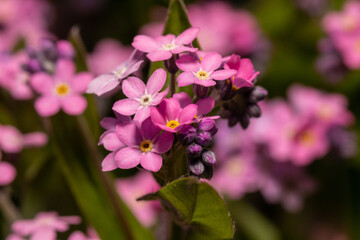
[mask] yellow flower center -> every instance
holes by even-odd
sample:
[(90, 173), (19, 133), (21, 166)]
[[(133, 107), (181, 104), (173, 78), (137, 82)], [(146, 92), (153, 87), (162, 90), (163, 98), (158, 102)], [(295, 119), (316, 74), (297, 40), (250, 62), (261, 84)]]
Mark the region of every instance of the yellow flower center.
[(149, 140), (146, 140), (142, 141), (139, 147), (141, 151), (146, 153), (147, 152), (151, 151), (153, 147), (153, 143)]
[(55, 89), (55, 93), (59, 96), (64, 96), (66, 95), (70, 92), (70, 88), (68, 84), (66, 83), (60, 83), (56, 85)]
[(316, 140), (316, 137), (313, 132), (312, 132), (308, 130), (306, 131), (304, 131), (299, 137), (300, 142), (305, 145), (308, 146), (310, 146), (314, 144)]
[(179, 122), (175, 120), (171, 120), (169, 121), (168, 121), (166, 126), (172, 129), (175, 129), (178, 125), (179, 127)]
[(233, 157), (227, 162), (226, 167), (227, 173), (232, 176), (239, 176), (243, 173), (244, 169), (244, 165), (241, 158), (237, 157)]
[(197, 78), (201, 80), (205, 80), (209, 79), (209, 73), (203, 70), (198, 71), (196, 74), (195, 74)]

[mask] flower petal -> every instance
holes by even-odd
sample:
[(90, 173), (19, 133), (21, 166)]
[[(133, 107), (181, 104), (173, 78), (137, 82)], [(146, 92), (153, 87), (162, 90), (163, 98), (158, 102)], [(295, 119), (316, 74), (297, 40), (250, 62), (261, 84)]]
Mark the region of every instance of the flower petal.
[(181, 87), (190, 85), (194, 83), (196, 79), (196, 78), (192, 72), (184, 72), (180, 74), (177, 78), (178, 86)]
[(75, 66), (73, 62), (69, 60), (59, 59), (56, 65), (55, 76), (55, 78), (62, 81), (69, 82), (72, 78), (75, 72)]
[(165, 114), (160, 111), (160, 109), (154, 107), (154, 108), (151, 109), (150, 114), (152, 122), (157, 125), (166, 125), (166, 123)]
[(157, 154), (152, 152), (147, 152), (149, 153), (146, 153), (141, 156), (141, 166), (145, 169), (151, 171), (156, 172), (161, 169), (162, 163), (162, 158), (161, 156)]
[(191, 104), (182, 109), (179, 115), (179, 123), (187, 123), (192, 120), (195, 116), (197, 112), (198, 106), (194, 104)]
[(125, 144), (120, 141), (117, 135), (116, 131), (107, 131), (100, 136), (100, 139), (98, 144), (100, 145), (102, 144), (106, 150), (111, 151), (116, 151), (126, 146), (125, 145)]
[(146, 89), (148, 94), (153, 95), (161, 90), (164, 85), (166, 81), (167, 75), (164, 69), (160, 68), (156, 70), (155, 70), (151, 76), (150, 77), (146, 85)]
[(159, 108), (162, 113), (165, 113), (166, 120), (173, 120), (177, 119), (180, 112), (180, 105), (177, 100), (176, 100), (172, 98), (168, 99), (164, 99), (159, 105)]
[(206, 54), (201, 62), (201, 65), (202, 69), (208, 72), (214, 71), (215, 70), (219, 68), (222, 63), (222, 59), (221, 55), (215, 52), (211, 52), (211, 53)]
[(156, 49), (159, 49), (159, 45), (158, 44), (153, 38), (143, 35), (139, 35), (135, 37), (133, 43), (131, 44), (134, 48), (139, 50), (143, 52), (147, 52), (147, 53)]
[(228, 70), (218, 70), (213, 72), (210, 76), (210, 78), (217, 80), (225, 80), (235, 75), (238, 72), (235, 70), (230, 69)]
[(71, 82), (71, 86), (72, 90), (73, 90), (79, 93), (84, 93), (86, 90), (90, 82), (93, 78), (93, 75), (87, 72), (80, 72), (73, 78)]
[(179, 103), (182, 109), (183, 108), (187, 106), (187, 105), (192, 104), (192, 101), (190, 97), (187, 93), (183, 92), (179, 92), (181, 93), (175, 93), (173, 96), (174, 100), (175, 98)]
[(54, 229), (50, 228), (39, 228), (31, 235), (30, 240), (48, 239), (49, 240), (56, 240), (56, 231)]
[(103, 172), (107, 171), (111, 171), (118, 168), (118, 167), (115, 161), (115, 153), (113, 152), (111, 153), (110, 153), (106, 156), (102, 162), (102, 170)]
[(153, 62), (166, 60), (171, 58), (172, 54), (170, 51), (164, 50), (155, 50), (150, 52), (146, 55), (146, 56)]
[(174, 139), (174, 135), (171, 133), (167, 132), (163, 132), (155, 141), (153, 144), (154, 144), (154, 149), (157, 153), (161, 154), (166, 152), (169, 151), (173, 143)]
[(196, 79), (194, 83), (205, 87), (208, 87), (216, 85), (216, 82), (210, 79), (206, 80), (204, 80)]
[(154, 124), (151, 119), (152, 118), (147, 118), (142, 124), (140, 130), (142, 135), (144, 139), (151, 140), (152, 140), (160, 133), (160, 129), (156, 126)]
[(186, 72), (197, 72), (200, 68), (200, 63), (192, 56), (188, 54), (181, 56), (177, 61), (176, 59), (176, 64), (179, 69)]
[(86, 98), (80, 95), (71, 95), (73, 96), (68, 96), (61, 99), (61, 103), (63, 111), (68, 114), (71, 115), (78, 115), (82, 114), (85, 110), (87, 106), (87, 103)]
[(176, 48), (170, 51), (170, 52), (174, 54), (178, 54), (184, 52), (195, 52), (199, 49), (197, 48), (190, 47), (184, 46), (180, 46)]
[(138, 110), (140, 106), (140, 104), (137, 100), (131, 99), (121, 99), (123, 100), (118, 100), (118, 101), (114, 103), (112, 110), (116, 112), (126, 116), (130, 116), (136, 113)]
[(130, 147), (134, 147), (139, 146), (142, 140), (142, 137), (137, 125), (133, 122), (129, 122), (129, 123), (118, 124), (116, 127), (116, 132), (121, 142)]
[(86, 92), (88, 93), (92, 93), (97, 95), (100, 96), (112, 90), (118, 86), (119, 84), (119, 80), (114, 75), (110, 73), (105, 73), (107, 74), (103, 74), (92, 80), (88, 85)]
[(168, 88), (166, 89), (162, 92), (159, 93), (155, 95), (152, 101), (151, 107), (152, 106), (157, 106), (164, 98), (168, 93)]
[(142, 123), (143, 121), (149, 117), (150, 117), (150, 108), (152, 107), (146, 106), (144, 107), (140, 107), (142, 108), (138, 109), (134, 117), (134, 121), (137, 121), (138, 123)]
[(114, 158), (116, 163), (119, 168), (124, 169), (128, 169), (136, 167), (140, 162), (142, 154), (140, 150), (135, 148), (130, 147), (126, 147), (120, 150), (116, 153)]
[(145, 86), (144, 82), (140, 79), (135, 77), (130, 77), (123, 81), (122, 86), (123, 93), (129, 98), (137, 98), (143, 95), (145, 91)]
[(57, 113), (60, 109), (60, 102), (58, 98), (54, 96), (42, 96), (35, 100), (35, 108), (39, 115), (43, 117), (46, 117), (51, 116)]
[(54, 82), (53, 78), (49, 75), (41, 72), (42, 73), (37, 73), (31, 77), (30, 82), (31, 86), (33, 87), (36, 92), (43, 94), (51, 94), (51, 90), (52, 91), (54, 86)]
[(193, 27), (186, 30), (176, 37), (175, 42), (177, 44), (183, 44), (185, 45), (189, 44), (194, 41), (194, 40), (198, 34), (200, 30), (199, 28)]
[(208, 113), (213, 109), (215, 104), (215, 100), (214, 99), (210, 97), (206, 97), (206, 98), (199, 99), (196, 104), (198, 106), (197, 115), (198, 116), (206, 115)]
[(6, 162), (0, 162), (0, 186), (8, 185), (9, 184), (15, 179), (16, 175), (16, 171), (14, 167), (10, 164)]
[(48, 140), (47, 135), (41, 132), (35, 132), (31, 133), (25, 134), (23, 136), (23, 142), (24, 146), (31, 147), (35, 147), (42, 146), (46, 144)]

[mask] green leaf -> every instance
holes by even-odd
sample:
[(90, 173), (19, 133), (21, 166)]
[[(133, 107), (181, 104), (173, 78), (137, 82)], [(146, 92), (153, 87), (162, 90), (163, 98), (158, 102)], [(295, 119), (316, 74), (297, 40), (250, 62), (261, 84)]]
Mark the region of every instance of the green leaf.
[(159, 199), (166, 210), (168, 210), (173, 216), (175, 221), (180, 225), (188, 227), (188, 235), (185, 239), (232, 239), (234, 232), (233, 224), (226, 205), (224, 201), (214, 189), (207, 183), (198, 181), (196, 177), (186, 177), (174, 181), (159, 190), (158, 192), (144, 196), (139, 200), (150, 200)]

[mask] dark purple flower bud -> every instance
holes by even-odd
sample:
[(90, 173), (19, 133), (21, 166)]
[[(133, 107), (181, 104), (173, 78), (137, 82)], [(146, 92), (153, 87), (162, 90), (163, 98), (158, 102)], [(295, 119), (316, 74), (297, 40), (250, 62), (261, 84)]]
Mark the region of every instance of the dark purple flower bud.
[(190, 162), (190, 163), (189, 167), (191, 172), (192, 173), (198, 176), (202, 174), (204, 172), (205, 168), (204, 164), (200, 161), (199, 160), (197, 161)]
[(248, 108), (247, 113), (252, 117), (259, 118), (261, 115), (261, 111), (260, 107), (256, 104), (252, 104), (248, 106)]
[(209, 87), (205, 87), (200, 85), (194, 84), (193, 87), (193, 91), (198, 98), (204, 98), (208, 95), (209, 91)]
[(178, 68), (176, 64), (176, 57), (174, 56), (169, 59), (164, 61), (164, 64), (166, 69), (169, 73), (174, 74), (178, 71)]
[(204, 165), (205, 168), (203, 172), (200, 177), (203, 178), (209, 179), (210, 180), (212, 178), (213, 174), (213, 166), (209, 165)]
[(216, 124), (214, 120), (210, 119), (206, 119), (204, 120), (203, 120), (199, 123), (198, 128), (200, 130), (205, 132), (209, 132), (212, 136), (215, 135), (218, 130), (218, 127), (217, 129)]
[(208, 132), (200, 131), (196, 134), (195, 139), (196, 143), (200, 144), (201, 146), (205, 147), (209, 146), (212, 142), (212, 138), (210, 133)]
[(243, 115), (238, 119), (240, 123), (240, 125), (241, 125), (243, 129), (245, 129), (249, 126), (250, 122), (250, 118), (248, 114), (245, 114)]
[(215, 153), (209, 150), (207, 150), (202, 153), (202, 159), (203, 163), (207, 164), (208, 165), (214, 165), (216, 162), (216, 157)]
[(268, 94), (267, 90), (260, 86), (255, 86), (251, 93), (251, 96), (249, 98), (249, 102), (256, 103), (265, 99), (265, 98)]
[(203, 150), (202, 146), (201, 146), (197, 144), (194, 143), (192, 144), (191, 145), (187, 147), (186, 152), (186, 156), (187, 154), (188, 159), (192, 159), (200, 157)]
[(192, 143), (194, 141), (197, 130), (192, 126), (190, 125), (182, 125), (178, 133), (179, 138), (180, 142), (184, 145), (188, 145)]

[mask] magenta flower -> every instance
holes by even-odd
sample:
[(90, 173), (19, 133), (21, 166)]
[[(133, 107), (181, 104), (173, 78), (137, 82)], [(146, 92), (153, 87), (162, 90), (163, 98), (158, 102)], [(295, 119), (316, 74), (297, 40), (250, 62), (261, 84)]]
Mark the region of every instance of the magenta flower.
[(87, 93), (93, 93), (100, 96), (114, 89), (121, 84), (121, 80), (125, 79), (130, 75), (138, 71), (140, 67), (143, 62), (144, 61), (139, 59), (143, 56), (139, 51), (135, 50), (127, 61), (122, 64), (116, 68), (112, 71), (108, 73), (103, 74), (97, 77), (90, 82), (87, 89)]
[(15, 234), (26, 237), (30, 235), (31, 239), (39, 239), (56, 240), (56, 232), (64, 232), (68, 230), (70, 224), (79, 224), (81, 220), (78, 216), (73, 216), (61, 217), (55, 212), (42, 212), (37, 214), (35, 218), (30, 220), (18, 220), (12, 225), (12, 229)]
[(168, 99), (164, 99), (160, 104), (158, 108), (151, 108), (151, 119), (154, 124), (164, 130), (168, 132), (174, 133), (178, 131), (182, 125), (192, 123), (195, 117), (197, 112), (198, 106), (194, 104), (188, 104), (185, 108), (181, 109), (179, 102), (173, 98)]
[(132, 46), (140, 51), (147, 53), (147, 57), (153, 62), (167, 60), (171, 58), (173, 54), (177, 54), (188, 51), (189, 52), (194, 52), (198, 49), (188, 46), (184, 46), (191, 44), (196, 37), (199, 32), (199, 28), (190, 28), (181, 33), (177, 38), (174, 34), (169, 34), (155, 38), (156, 39), (143, 35), (139, 35), (135, 37)]
[(190, 55), (183, 55), (176, 61), (176, 65), (184, 72), (179, 75), (177, 79), (179, 87), (195, 84), (201, 85), (207, 87), (213, 86), (217, 83), (212, 80), (225, 80), (235, 75), (238, 71), (230, 69), (224, 70), (218, 70), (222, 63), (222, 59), (221, 55), (215, 52), (211, 52), (206, 54), (200, 62)]
[(168, 93), (168, 89), (164, 90), (163, 92), (159, 93), (166, 81), (166, 72), (162, 69), (157, 69), (150, 77), (145, 87), (145, 85), (143, 81), (138, 78), (134, 77), (130, 77), (123, 82), (122, 89), (124, 93), (129, 99), (123, 99), (116, 102), (113, 107), (113, 110), (123, 115), (130, 116), (135, 114), (134, 120), (139, 122), (143, 121), (150, 116), (150, 109), (155, 106), (157, 106)]
[(143, 121), (140, 127), (135, 122), (125, 123), (116, 126), (116, 131), (120, 141), (127, 146), (117, 152), (115, 156), (115, 161), (118, 167), (122, 169), (127, 169), (136, 167), (139, 163), (145, 169), (150, 171), (157, 172), (162, 166), (162, 154), (166, 152), (171, 148), (174, 138), (172, 134), (167, 132), (163, 132), (153, 124), (150, 118)]
[(83, 72), (75, 75), (75, 66), (71, 61), (65, 60), (59, 60), (56, 65), (56, 69), (53, 77), (45, 73), (37, 73), (31, 78), (30, 82), (35, 91), (41, 95), (35, 102), (35, 108), (39, 115), (46, 117), (54, 115), (61, 109), (66, 113), (70, 115), (79, 115), (83, 113), (87, 106), (86, 100), (81, 94), (85, 92), (88, 84), (92, 78), (92, 75), (86, 72)]
[[(205, 119), (217, 119), (220, 117), (218, 116), (204, 116), (207, 114), (212, 111), (215, 105), (215, 101), (213, 98), (209, 97), (205, 97), (198, 100), (195, 104), (198, 106), (196, 116), (195, 114), (195, 119), (198, 121)], [(180, 106), (182, 109), (189, 105), (193, 103), (190, 97), (187, 93), (183, 92), (178, 93), (174, 94), (173, 98), (177, 100), (179, 102)]]
[(116, 117), (117, 118), (112, 118), (108, 117), (104, 118), (100, 123), (101, 126), (107, 130), (100, 137), (100, 139), (98, 145), (103, 145), (106, 150), (111, 151), (105, 158), (102, 163), (102, 171), (110, 171), (115, 169), (118, 168), (118, 167), (115, 161), (115, 156), (118, 151), (126, 146), (125, 144), (121, 142), (117, 135), (116, 130), (116, 125), (131, 121), (131, 117), (123, 116), (119, 114), (115, 113)]
[(223, 69), (233, 69), (237, 71), (236, 75), (231, 78), (232, 84), (233, 84), (233, 88), (238, 89), (244, 87), (250, 87), (254, 86), (253, 82), (255, 79), (259, 74), (259, 72), (254, 70), (253, 64), (252, 63), (250, 59), (246, 58), (240, 59), (240, 56), (238, 55), (233, 54), (225, 64)]

